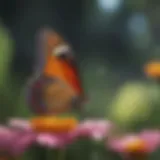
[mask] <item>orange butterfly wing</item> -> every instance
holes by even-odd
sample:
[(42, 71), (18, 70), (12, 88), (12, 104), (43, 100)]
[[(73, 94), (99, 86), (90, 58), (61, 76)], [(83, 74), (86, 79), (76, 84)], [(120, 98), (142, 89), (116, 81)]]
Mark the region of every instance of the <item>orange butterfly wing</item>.
[(43, 60), (46, 62), (43, 62), (43, 67), (41, 67), (41, 71), (39, 71), (40, 74), (38, 78), (34, 80), (32, 84), (29, 86), (28, 95), (28, 100), (31, 107), (36, 113), (43, 114), (47, 114), (60, 112), (64, 112), (75, 104), (76, 98), (78, 96), (82, 96), (83, 92), (78, 75), (76, 68), (77, 67), (71, 64), (73, 63), (69, 63), (66, 61), (62, 61), (64, 60), (54, 54), (54, 49), (58, 46), (64, 44), (65, 44), (63, 38), (56, 33), (51, 31), (47, 31), (44, 35), (45, 35), (46, 41), (44, 41), (45, 45), (44, 49), (44, 53)]

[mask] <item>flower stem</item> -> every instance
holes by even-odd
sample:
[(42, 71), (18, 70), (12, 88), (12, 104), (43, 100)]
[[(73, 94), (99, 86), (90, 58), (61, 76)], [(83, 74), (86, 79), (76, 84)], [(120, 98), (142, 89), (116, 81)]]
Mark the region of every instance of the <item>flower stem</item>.
[(66, 150), (65, 149), (61, 149), (61, 151), (60, 149), (57, 157), (57, 160), (65, 160), (66, 158)]

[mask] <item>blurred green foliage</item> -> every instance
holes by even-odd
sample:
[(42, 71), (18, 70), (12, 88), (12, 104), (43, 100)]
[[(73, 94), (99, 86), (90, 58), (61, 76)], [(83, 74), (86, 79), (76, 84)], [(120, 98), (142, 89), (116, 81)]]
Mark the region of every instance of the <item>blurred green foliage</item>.
[(9, 71), (10, 64), (12, 60), (13, 43), (13, 40), (11, 39), (11, 35), (10, 35), (8, 30), (1, 24), (3, 23), (0, 23), (0, 54), (1, 52), (0, 57), (0, 86), (1, 88), (5, 86), (6, 84), (7, 86), (7, 81), (10, 77), (8, 76), (10, 76)]
[(22, 117), (29, 114), (28, 107), (26, 107), (24, 99), (24, 95), (25, 94), (21, 93), (21, 87), (23, 87), (19, 85), (19, 83), (16, 78), (11, 73), (11, 63), (13, 58), (14, 42), (9, 32), (6, 28), (1, 22), (0, 24), (0, 68), (0, 95), (1, 99), (0, 103), (1, 107), (0, 118), (1, 122), (4, 122), (8, 117), (15, 116), (20, 116)]
[(131, 9), (132, 9), (140, 11), (145, 9), (147, 4), (147, 0), (125, 0), (126, 5)]
[(128, 82), (128, 83), (121, 87), (120, 89), (113, 100), (110, 107), (110, 112), (106, 114), (114, 121), (119, 125), (117, 126), (123, 127), (126, 129), (131, 129), (131, 128), (135, 129), (140, 127), (141, 129), (144, 128), (150, 127), (152, 128), (157, 127), (158, 129), (160, 120), (158, 114), (160, 110), (159, 108), (159, 104), (160, 92), (158, 84), (151, 83), (151, 84), (143, 82)]

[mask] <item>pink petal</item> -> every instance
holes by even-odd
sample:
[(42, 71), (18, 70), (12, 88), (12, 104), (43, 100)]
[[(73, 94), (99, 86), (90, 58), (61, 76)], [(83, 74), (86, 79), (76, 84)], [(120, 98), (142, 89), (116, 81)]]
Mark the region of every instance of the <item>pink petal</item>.
[(13, 118), (9, 120), (8, 125), (11, 127), (24, 130), (32, 130), (31, 126), (29, 122), (30, 121), (24, 120), (26, 119), (22, 119), (18, 118), (20, 119), (16, 118)]
[(27, 133), (23, 133), (19, 134), (14, 140), (13, 143), (10, 147), (10, 152), (15, 155), (19, 155), (21, 154), (26, 150), (34, 143), (36, 139), (36, 135), (35, 134)]
[(87, 120), (82, 122), (78, 127), (75, 132), (75, 136), (91, 137), (92, 138), (95, 140), (100, 140), (107, 136), (113, 125), (112, 126), (111, 122), (105, 120), (101, 120), (97, 119), (98, 120), (93, 119), (95, 120)]
[(48, 148), (59, 147), (61, 144), (61, 139), (57, 136), (55, 136), (51, 134), (41, 134), (39, 135), (38, 135), (37, 139), (37, 143), (43, 146), (50, 147)]
[(108, 148), (116, 152), (124, 152), (123, 143), (123, 141), (116, 139), (112, 140), (111, 140), (107, 142), (107, 147), (110, 147)]
[(140, 133), (140, 137), (144, 139), (146, 142), (148, 147), (148, 151), (151, 152), (155, 151), (160, 145), (160, 131), (158, 130), (146, 130)]
[(3, 126), (1, 126), (0, 129), (0, 148), (5, 149), (7, 150), (11, 144), (14, 144), (12, 142), (15, 138), (17, 136), (18, 132), (16, 131)]

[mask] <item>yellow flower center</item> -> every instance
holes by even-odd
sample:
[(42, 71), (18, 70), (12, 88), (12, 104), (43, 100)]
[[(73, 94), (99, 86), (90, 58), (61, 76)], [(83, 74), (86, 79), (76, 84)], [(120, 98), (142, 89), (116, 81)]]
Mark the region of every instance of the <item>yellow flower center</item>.
[(127, 143), (126, 142), (125, 149), (126, 151), (132, 153), (141, 153), (146, 152), (146, 146), (145, 142), (141, 139), (137, 138), (138, 139), (134, 139), (134, 140)]
[(36, 117), (32, 119), (31, 120), (31, 124), (34, 131), (39, 132), (44, 132), (61, 133), (65, 133), (70, 131), (76, 128), (76, 127), (78, 123), (77, 119), (70, 117), (69, 118), (65, 117), (61, 118), (63, 117), (56, 117), (46, 116), (44, 117)]

